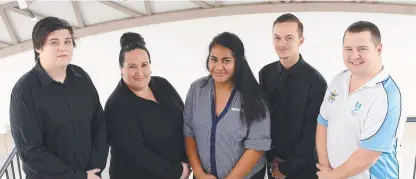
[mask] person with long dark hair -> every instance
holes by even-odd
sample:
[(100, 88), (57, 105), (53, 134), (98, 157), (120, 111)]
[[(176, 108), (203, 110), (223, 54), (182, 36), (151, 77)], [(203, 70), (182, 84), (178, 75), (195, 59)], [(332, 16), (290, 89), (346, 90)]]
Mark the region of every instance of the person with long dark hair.
[(223, 179), (242, 178), (263, 179), (265, 174), (265, 169), (266, 161), (263, 153), (269, 149), (271, 144), (270, 135), (270, 122), (269, 115), (266, 103), (263, 97), (261, 89), (252, 72), (245, 57), (245, 51), (243, 43), (237, 35), (228, 32), (224, 32), (216, 36), (209, 45), (209, 54), (206, 61), (206, 66), (210, 74), (193, 82), (188, 92), (186, 99), (184, 113), (184, 129), (186, 149), (187, 154), (196, 179), (209, 179), (214, 178)]
[(150, 54), (141, 35), (133, 32), (128, 32), (123, 34), (120, 40), (121, 46), (119, 57), (119, 62), (122, 78), (105, 105), (105, 110), (108, 121), (109, 143), (111, 147), (111, 159), (109, 173), (111, 179), (136, 179), (140, 178), (147, 179), (183, 179), (189, 177), (190, 171), (187, 162), (184, 145), (183, 124), (183, 119), (182, 114), (184, 105), (182, 100), (175, 89), (166, 79), (156, 76), (151, 76), (151, 66)]

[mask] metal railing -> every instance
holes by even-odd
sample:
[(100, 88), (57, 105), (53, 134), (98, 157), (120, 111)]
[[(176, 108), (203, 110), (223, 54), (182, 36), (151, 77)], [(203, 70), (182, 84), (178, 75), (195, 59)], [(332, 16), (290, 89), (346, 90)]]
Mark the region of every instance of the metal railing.
[(416, 155), (415, 157), (415, 161), (413, 175), (413, 179), (416, 179)]
[[(16, 160), (17, 166), (17, 171), (19, 178), (19, 179), (23, 179), (22, 176), (22, 171), (20, 162), (20, 158), (16, 148), (16, 146), (9, 155), (3, 166), (1, 167), (0, 172), (0, 179), (2, 179), (5, 175), (6, 177), (6, 179), (10, 179), (9, 170), (10, 168), (12, 178), (14, 179), (18, 178), (16, 176), (14, 161), (15, 160)], [(413, 174), (413, 179), (416, 179), (416, 157), (415, 155), (415, 160)], [(407, 120), (407, 122), (416, 122), (416, 117), (409, 117)]]
[[(4, 176), (8, 179), (12, 178), (15, 179), (17, 178), (16, 173), (18, 174), (19, 178), (19, 179), (23, 179), (22, 176), (22, 171), (20, 161), (20, 159), (16, 148), (15, 147), (9, 155), (3, 166), (1, 167), (0, 172), (0, 179), (2, 179)], [(16, 170), (14, 162), (16, 159), (17, 168), (17, 172), (14, 170)], [(10, 171), (11, 173), (8, 172)]]

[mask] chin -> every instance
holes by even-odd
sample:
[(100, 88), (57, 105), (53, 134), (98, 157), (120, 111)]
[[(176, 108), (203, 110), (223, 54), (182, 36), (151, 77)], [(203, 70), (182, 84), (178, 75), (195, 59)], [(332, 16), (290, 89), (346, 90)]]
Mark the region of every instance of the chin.
[(360, 75), (364, 74), (364, 70), (362, 69), (351, 67), (348, 68), (350, 72), (354, 75)]
[(135, 85), (130, 85), (130, 89), (131, 88), (135, 91), (139, 91), (145, 88), (145, 86), (144, 85), (140, 85), (134, 84)]
[(279, 59), (288, 59), (290, 57), (288, 56), (279, 56)]
[(214, 78), (214, 81), (218, 83), (225, 83), (229, 81), (229, 79), (227, 78)]
[(290, 54), (286, 53), (278, 53), (278, 57), (281, 59), (286, 59), (290, 57)]
[(59, 60), (56, 65), (60, 67), (65, 67), (69, 65), (71, 61), (70, 59), (57, 59)]

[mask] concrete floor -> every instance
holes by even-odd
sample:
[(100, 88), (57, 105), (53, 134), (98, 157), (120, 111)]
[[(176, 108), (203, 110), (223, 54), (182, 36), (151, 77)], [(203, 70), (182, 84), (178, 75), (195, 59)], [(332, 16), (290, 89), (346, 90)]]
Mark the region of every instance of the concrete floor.
[[(401, 175), (400, 179), (412, 179), (413, 173), (416, 154), (416, 122), (411, 123), (407, 123), (405, 129), (403, 142), (401, 150), (401, 169), (400, 171)], [(10, 133), (5, 134), (0, 134), (0, 167), (2, 164), (13, 147), (13, 142)], [(102, 179), (109, 179), (108, 174), (108, 169), (109, 161), (107, 167), (103, 173)], [(109, 160), (111, 156), (109, 156), (108, 159)]]

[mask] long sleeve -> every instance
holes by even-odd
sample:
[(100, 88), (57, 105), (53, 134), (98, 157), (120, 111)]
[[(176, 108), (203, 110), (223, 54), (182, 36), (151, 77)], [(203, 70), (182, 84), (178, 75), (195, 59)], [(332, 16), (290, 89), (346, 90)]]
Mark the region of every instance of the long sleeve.
[(108, 137), (107, 134), (107, 125), (106, 121), (105, 114), (103, 111), (102, 106), (100, 102), (98, 94), (95, 88), (91, 82), (94, 91), (95, 107), (93, 118), (92, 127), (92, 146), (93, 146), (92, 150), (91, 159), (89, 165), (91, 170), (92, 169), (98, 168), (102, 171), (103, 171), (106, 165), (108, 156), (109, 146), (107, 142)]
[(142, 132), (135, 116), (130, 115), (129, 111), (123, 107), (116, 104), (106, 107), (106, 115), (108, 123), (108, 130), (110, 137), (110, 144), (113, 150), (116, 150), (123, 158), (127, 162), (137, 167), (137, 169), (148, 171), (162, 178), (181, 178), (183, 168), (181, 163), (173, 163), (164, 159), (156, 154), (150, 149), (144, 145), (144, 140), (142, 136)]
[(178, 102), (182, 108), (184, 107), (184, 103), (182, 99), (174, 87), (165, 79), (164, 78), (165, 82), (172, 93), (174, 100)]
[(194, 137), (194, 133), (192, 125), (193, 115), (193, 98), (194, 88), (194, 84), (192, 84), (188, 91), (186, 99), (185, 104), (183, 115), (184, 121), (184, 134), (185, 136)]
[(264, 67), (263, 69), (259, 71), (259, 82), (261, 89), (264, 93), (267, 93), (267, 85), (266, 81), (267, 83), (266, 75), (263, 73), (266, 73), (266, 69)]
[(315, 144), (315, 135), (316, 131), (317, 119), (320, 109), (321, 104), (322, 104), (327, 87), (327, 84), (325, 80), (319, 80), (312, 85), (306, 110), (305, 116), (305, 120), (304, 124), (302, 128), (303, 134), (301, 138), (292, 155), (290, 155), (287, 161), (279, 165), (279, 169), (283, 174), (287, 176), (287, 174), (302, 167), (306, 161), (310, 152), (314, 150)]
[[(267, 94), (268, 93), (267, 80), (267, 69), (265, 66), (259, 73), (259, 83), (261, 88), (263, 92), (263, 93)], [(277, 155), (277, 150), (276, 146), (273, 146), (273, 141), (271, 141), (271, 143), (270, 150), (267, 151), (265, 155), (266, 155), (267, 161), (271, 162)], [(271, 113), (272, 111), (272, 109), (270, 101), (272, 100), (268, 99), (267, 100), (268, 108)]]
[(10, 122), (12, 130), (12, 134), (18, 151), (23, 161), (30, 170), (41, 178), (48, 179), (86, 179), (88, 174), (84, 171), (77, 171), (63, 162), (62, 160), (50, 152), (43, 146), (43, 135), (36, 116), (31, 94), (30, 89), (24, 89), (28, 91), (21, 91), (18, 89), (14, 89), (11, 96), (10, 111)]

